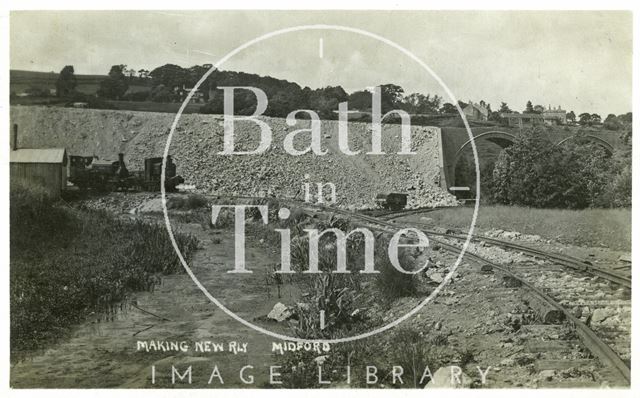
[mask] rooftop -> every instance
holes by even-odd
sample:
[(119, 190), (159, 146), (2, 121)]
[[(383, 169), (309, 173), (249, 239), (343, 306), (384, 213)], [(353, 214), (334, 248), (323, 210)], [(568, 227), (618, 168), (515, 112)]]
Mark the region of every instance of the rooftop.
[(10, 163), (64, 163), (66, 156), (66, 150), (63, 148), (50, 148), (46, 149), (19, 149), (10, 151)]

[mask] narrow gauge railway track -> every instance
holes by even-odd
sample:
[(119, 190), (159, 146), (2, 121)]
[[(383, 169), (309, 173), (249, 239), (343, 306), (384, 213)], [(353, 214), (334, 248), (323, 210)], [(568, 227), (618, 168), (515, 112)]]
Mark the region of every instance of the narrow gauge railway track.
[[(483, 241), (487, 243), (527, 253), (535, 257), (542, 257), (561, 265), (599, 277), (630, 289), (631, 285), (631, 278), (616, 272), (596, 267), (580, 259), (571, 256), (549, 252), (534, 248), (492, 238), (475, 236), (470, 239), (474, 241)], [(273, 200), (306, 210), (309, 214), (316, 214), (320, 212), (326, 212), (339, 214), (349, 219), (359, 219), (374, 225), (381, 225), (394, 230), (399, 229), (398, 224), (389, 220), (405, 216), (438, 210), (443, 208), (426, 208), (398, 211), (384, 212), (382, 216), (374, 216), (350, 211), (338, 208), (308, 203), (286, 198), (275, 198), (247, 196), (219, 196), (213, 198), (230, 198), (246, 200)], [(424, 224), (418, 222), (402, 221), (402, 225), (412, 226), (422, 230), (429, 235), (461, 240), (467, 240), (466, 236), (439, 232), (426, 229)]]
[(436, 210), (450, 208), (448, 207), (429, 207), (431, 208), (426, 208), (408, 209), (400, 211), (394, 211), (378, 216), (380, 218), (387, 221), (398, 218), (406, 216), (418, 214), (423, 213), (427, 213)]
[[(525, 253), (535, 257), (543, 258), (569, 268), (596, 276), (629, 289), (631, 288), (631, 278), (618, 272), (594, 266), (590, 262), (571, 256), (547, 251), (511, 242), (488, 237), (473, 235), (471, 240), (477, 242), (481, 242)], [(445, 233), (425, 229), (426, 225), (422, 223), (414, 221), (402, 221), (402, 225), (410, 225), (423, 230), (429, 235), (434, 236), (439, 236), (463, 241), (468, 238), (464, 235)], [(417, 214), (425, 210), (413, 212), (412, 214)], [(398, 215), (399, 218), (405, 215)], [(384, 220), (389, 221), (389, 217)], [(438, 208), (432, 209), (437, 210)]]
[[(608, 326), (597, 332), (573, 314), (572, 308), (579, 304), (589, 303), (591, 308), (596, 307), (604, 310), (631, 305), (629, 291), (623, 292), (622, 301), (611, 288), (610, 294), (602, 292), (606, 287), (599, 284), (594, 287), (595, 281), (582, 276), (586, 273), (627, 289), (631, 288), (631, 279), (611, 271), (599, 268), (574, 257), (549, 252), (501, 240), (474, 236), (471, 241), (481, 241), (541, 258), (552, 263), (552, 267), (531, 268), (524, 272), (514, 271), (505, 266), (494, 263), (468, 251), (464, 252), (466, 259), (481, 265), (487, 265), (516, 280), (533, 294), (539, 297), (551, 307), (561, 312), (566, 320), (572, 324), (586, 347), (608, 367), (630, 382), (630, 371), (628, 363), (621, 359), (620, 354), (628, 358), (630, 354), (629, 327), (625, 330), (623, 325)], [(398, 222), (403, 226), (414, 226), (431, 236), (438, 236), (444, 239), (453, 239), (458, 242), (467, 240), (466, 236), (446, 234), (422, 229), (424, 225), (407, 222)], [(444, 249), (459, 254), (461, 247), (430, 238), (432, 242), (437, 242)], [(388, 223), (388, 218), (380, 223), (386, 227), (400, 227), (393, 223)], [(543, 286), (538, 286), (529, 280), (544, 280)], [(553, 269), (553, 265), (561, 265), (560, 270)], [(597, 296), (602, 300), (592, 300)], [(368, 216), (366, 221), (373, 222)], [(572, 289), (566, 285), (578, 287)], [(590, 322), (589, 317), (585, 321)]]
[[(480, 265), (486, 265), (515, 280), (522, 286), (541, 299), (550, 307), (560, 311), (565, 319), (572, 325), (585, 346), (605, 365), (628, 383), (630, 382), (630, 371), (628, 363), (621, 359), (620, 354), (628, 358), (630, 346), (628, 339), (629, 329), (620, 329), (620, 325), (596, 332), (574, 314), (571, 308), (581, 303), (590, 302), (591, 307), (607, 308), (630, 305), (630, 294), (621, 300), (612, 292), (607, 295), (601, 291), (599, 285), (593, 288), (593, 280), (588, 281), (579, 273), (587, 273), (628, 289), (631, 285), (631, 279), (607, 270), (599, 269), (574, 257), (552, 253), (496, 239), (472, 237), (472, 241), (484, 241), (492, 244), (532, 255), (561, 266), (560, 270), (543, 267), (539, 269), (534, 267), (524, 272), (519, 272), (502, 265), (497, 264), (466, 250), (465, 259)], [(444, 239), (453, 239), (458, 242), (465, 241), (468, 237), (424, 230), (430, 236), (436, 235)], [(430, 239), (452, 253), (459, 254), (462, 249), (443, 240)], [(530, 281), (532, 277), (537, 280), (542, 280), (556, 286), (538, 286)], [(406, 222), (399, 222), (404, 226), (414, 226), (422, 230), (421, 226)], [(387, 228), (396, 224), (387, 222), (388, 218), (381, 223)], [(574, 285), (578, 285), (577, 289), (565, 288), (570, 281)], [(598, 303), (591, 298), (602, 296)], [(567, 267), (572, 271), (568, 273), (562, 267)], [(367, 216), (367, 221), (371, 221)]]
[[(603, 337), (597, 333), (578, 317), (573, 314), (571, 309), (565, 307), (574, 299), (571, 291), (552, 290), (547, 286), (540, 287), (530, 281), (531, 274), (515, 271), (506, 266), (495, 263), (467, 250), (464, 256), (468, 261), (481, 266), (485, 265), (498, 272), (517, 281), (519, 286), (527, 290), (548, 305), (563, 314), (564, 319), (571, 324), (587, 349), (609, 370), (620, 380), (630, 383), (630, 368), (620, 356), (607, 342), (617, 343), (607, 335)], [(539, 250), (494, 239), (473, 237), (474, 240), (481, 240), (512, 249), (528, 253), (534, 256), (545, 258), (551, 262), (568, 268), (577, 273), (589, 273), (626, 288), (630, 287), (630, 279), (615, 275), (605, 270), (601, 270), (572, 257), (550, 253)], [(354, 213), (346, 210), (285, 199), (271, 198), (282, 203), (302, 209), (310, 214), (324, 213), (341, 215), (348, 219), (357, 220), (368, 224), (374, 229), (390, 232), (394, 232), (400, 228), (399, 224), (416, 227), (416, 223), (402, 222), (397, 224), (375, 217), (364, 214)], [(441, 248), (459, 256), (462, 249), (454, 244), (448, 243), (443, 239), (453, 239), (457, 241), (466, 240), (466, 237), (424, 230), (427, 234), (439, 236), (444, 240), (431, 238), (432, 242), (439, 244)], [(549, 281), (557, 278), (557, 271), (543, 269), (536, 272), (551, 273), (542, 279)], [(241, 197), (245, 199), (263, 199), (265, 198)], [(416, 213), (425, 210), (416, 208)], [(585, 289), (587, 295), (593, 294)], [(417, 226), (423, 231), (423, 226)], [(558, 296), (558, 302), (553, 296)], [(561, 275), (568, 275), (565, 271)]]
[[(554, 253), (507, 241), (499, 240), (494, 238), (473, 236), (471, 241), (480, 241), (501, 247), (510, 249), (529, 254), (531, 256), (543, 258), (569, 268), (579, 271), (588, 273), (629, 289), (631, 288), (631, 278), (616, 272), (594, 266), (590, 263), (572, 256)], [(453, 239), (462, 240), (467, 238), (459, 235), (447, 235), (442, 233), (438, 233), (434, 231), (424, 231), (429, 234), (449, 237)]]
[(436, 210), (450, 208), (448, 207), (420, 207), (422, 208), (410, 209), (396, 210), (374, 209), (368, 210), (364, 210), (358, 213), (362, 215), (376, 217), (385, 220), (389, 220), (411, 215), (422, 213), (425, 213)]
[[(465, 258), (470, 261), (479, 265), (486, 265), (506, 276), (518, 281), (520, 285), (544, 301), (549, 306), (561, 312), (565, 318), (573, 327), (587, 349), (596, 357), (608, 368), (616, 373), (629, 384), (630, 382), (630, 369), (628, 365), (610, 345), (612, 341), (610, 337), (600, 335), (572, 313), (572, 311), (566, 308), (566, 300), (558, 301), (552, 296), (553, 293), (546, 293), (547, 288), (542, 288), (528, 281), (529, 278), (518, 272), (514, 272), (505, 266), (496, 264), (468, 251), (465, 254)], [(461, 249), (458, 247), (440, 240), (435, 241), (444, 249), (454, 253), (459, 253)]]

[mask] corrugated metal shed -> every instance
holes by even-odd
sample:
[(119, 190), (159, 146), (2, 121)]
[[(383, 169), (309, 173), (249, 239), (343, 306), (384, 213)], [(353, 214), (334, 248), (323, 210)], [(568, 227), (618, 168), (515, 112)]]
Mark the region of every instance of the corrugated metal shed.
[(10, 163), (57, 163), (66, 165), (66, 150), (63, 148), (53, 148), (49, 149), (18, 149), (10, 152)]
[(45, 189), (51, 196), (56, 198), (60, 196), (63, 190), (66, 189), (68, 172), (67, 167), (68, 164), (66, 150), (63, 148), (54, 148), (52, 149), (18, 149), (10, 152), (10, 178), (11, 182), (20, 182), (25, 185), (36, 186)]

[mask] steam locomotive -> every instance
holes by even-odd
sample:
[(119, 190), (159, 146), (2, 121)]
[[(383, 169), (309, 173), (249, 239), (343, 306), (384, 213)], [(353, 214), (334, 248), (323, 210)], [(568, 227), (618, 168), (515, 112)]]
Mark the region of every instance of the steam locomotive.
[[(126, 166), (123, 153), (119, 153), (117, 161), (101, 160), (94, 156), (70, 156), (69, 181), (82, 190), (87, 189), (92, 189), (100, 191), (134, 190), (153, 191), (159, 191), (162, 171), (162, 157), (145, 158), (143, 171), (129, 171)], [(165, 181), (165, 191), (175, 191), (177, 186), (185, 181), (183, 177), (177, 175), (176, 166), (171, 157), (167, 155)]]

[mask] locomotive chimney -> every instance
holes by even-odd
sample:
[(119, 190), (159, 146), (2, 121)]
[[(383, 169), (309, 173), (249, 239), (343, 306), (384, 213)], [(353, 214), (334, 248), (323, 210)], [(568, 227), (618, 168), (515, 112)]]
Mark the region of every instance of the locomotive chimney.
[(13, 137), (12, 150), (17, 150), (18, 146), (17, 140), (18, 138), (18, 126), (19, 125), (15, 124), (13, 126)]
[(129, 174), (124, 161), (124, 154), (119, 152), (118, 157), (118, 162), (117, 175), (120, 177), (125, 178), (129, 176)]

